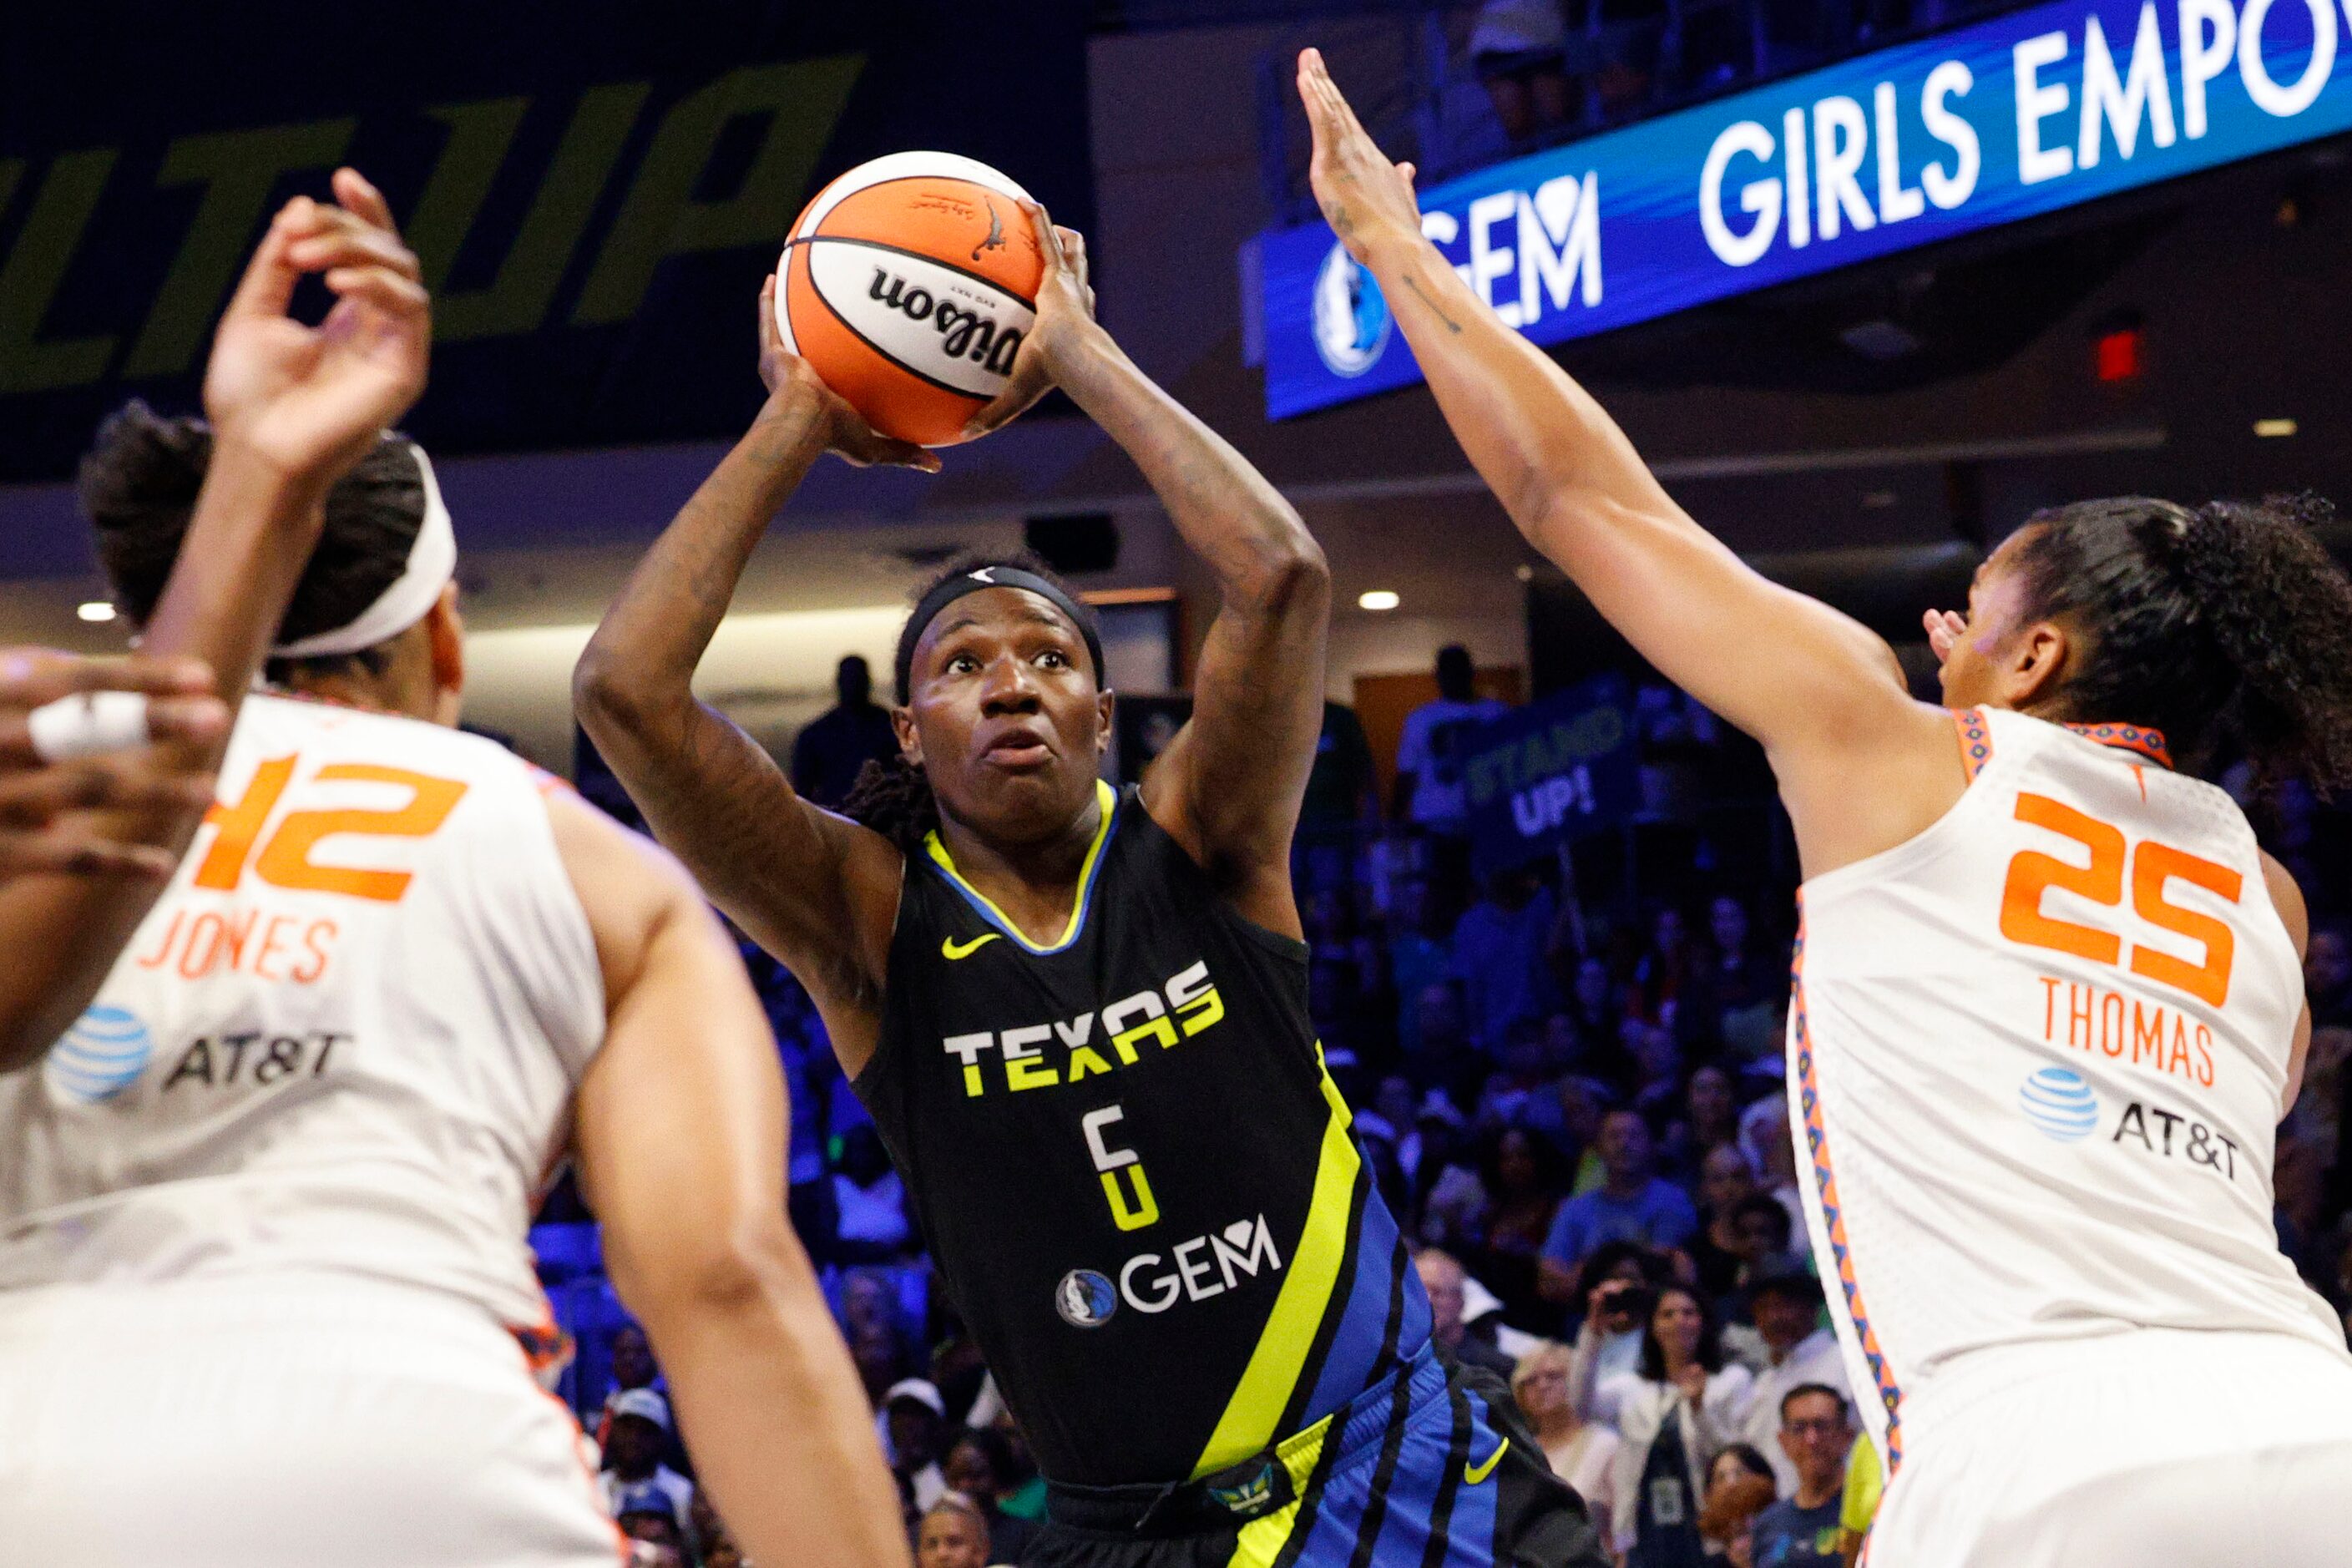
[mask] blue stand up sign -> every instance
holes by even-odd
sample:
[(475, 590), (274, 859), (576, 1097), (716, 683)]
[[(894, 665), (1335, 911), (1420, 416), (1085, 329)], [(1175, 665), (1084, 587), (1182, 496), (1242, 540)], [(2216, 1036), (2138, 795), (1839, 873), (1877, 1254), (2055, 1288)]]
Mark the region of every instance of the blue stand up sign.
[(1464, 769), (1475, 872), (1481, 878), (1549, 856), (1564, 842), (1629, 821), (1640, 805), (1640, 784), (1629, 689), (1622, 677), (1607, 675), (1523, 707), (1475, 731), (1465, 742)]

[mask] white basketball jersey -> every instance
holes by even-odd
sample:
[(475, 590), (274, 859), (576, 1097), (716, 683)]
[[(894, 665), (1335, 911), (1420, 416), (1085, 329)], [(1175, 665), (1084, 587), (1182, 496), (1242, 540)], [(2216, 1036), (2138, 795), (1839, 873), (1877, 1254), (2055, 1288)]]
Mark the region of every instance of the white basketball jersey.
[(1914, 840), (1806, 883), (1788, 1052), (1810, 1228), (1853, 1379), (1872, 1433), (1899, 1460), (1902, 1408), (1973, 1351), (2154, 1327), (2290, 1333), (2346, 1354), (2343, 1330), (2276, 1247), (2272, 1156), (2304, 986), (2294, 947), (2268, 896), (2253, 832), (2224, 792), (2167, 767), (2160, 735), (2115, 725), (2083, 733), (2008, 711), (1957, 714), (1972, 783), (1949, 813)]
[(532, 1327), (545, 1315), (524, 1237), (536, 1192), (563, 1151), (572, 1091), (604, 1037), (604, 983), (588, 922), (557, 850), (541, 792), (545, 777), (488, 741), (422, 722), (258, 695), (245, 701), (220, 775), (220, 798), (175, 876), (80, 1021), (36, 1067), (0, 1079), (0, 1289), (302, 1271), (362, 1275), (446, 1290), (479, 1304), (509, 1326)]

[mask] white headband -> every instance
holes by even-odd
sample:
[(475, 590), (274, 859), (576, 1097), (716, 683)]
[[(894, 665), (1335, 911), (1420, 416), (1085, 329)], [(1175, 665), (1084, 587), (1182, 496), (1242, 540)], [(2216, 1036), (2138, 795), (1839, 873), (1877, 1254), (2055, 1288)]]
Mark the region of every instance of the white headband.
[(428, 614), (456, 574), (457, 551), (452, 522), (425, 449), (412, 443), (408, 448), (415, 457), (423, 487), (424, 516), (402, 575), (366, 610), (347, 626), (273, 648), (272, 655), (278, 658), (310, 658), (354, 654), (373, 647), (418, 624)]

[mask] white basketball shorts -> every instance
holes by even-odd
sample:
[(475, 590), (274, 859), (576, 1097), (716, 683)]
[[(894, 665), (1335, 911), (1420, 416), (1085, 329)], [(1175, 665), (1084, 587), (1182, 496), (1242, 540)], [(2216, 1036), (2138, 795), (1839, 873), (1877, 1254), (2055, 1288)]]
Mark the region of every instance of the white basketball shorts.
[(1955, 1367), (1954, 1382), (1904, 1411), (1904, 1465), (1889, 1485), (1864, 1559), (1869, 1568), (2332, 1568), (2352, 1560), (2352, 1360), (2286, 1335), (2147, 1330), (2107, 1337), (1979, 1352)]
[(430, 1292), (339, 1279), (296, 1277), (0, 1292), (0, 1559), (82, 1568), (161, 1568), (179, 1564), (254, 1568), (613, 1568), (625, 1554), (599, 1502), (578, 1426), (532, 1379), (520, 1344), (474, 1306)]

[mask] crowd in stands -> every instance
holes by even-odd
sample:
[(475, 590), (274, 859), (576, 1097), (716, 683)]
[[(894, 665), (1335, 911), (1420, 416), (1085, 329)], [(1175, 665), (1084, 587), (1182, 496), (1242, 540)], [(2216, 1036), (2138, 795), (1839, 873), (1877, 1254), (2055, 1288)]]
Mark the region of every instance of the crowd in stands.
[(1468, 64), (1486, 90), (1504, 135), (1514, 144), (1537, 144), (1580, 131), (1620, 122), (1681, 100), (1716, 93), (1995, 7), (1989, 0), (1486, 0), (1476, 7), (1467, 47)]
[[(1311, 952), (1308, 1002), (1366, 1159), (1413, 1243), (1444, 1352), (1507, 1379), (1555, 1468), (1585, 1496), (1631, 1568), (1801, 1568), (1845, 1560), (1855, 1532), (1840, 1520), (1867, 1389), (1849, 1387), (1806, 1238), (1781, 1063), (1795, 873), (1785, 858), (1752, 853), (1769, 780), (1752, 747), (1661, 687), (1638, 694), (1646, 812), (1615, 848), (1470, 879), (1453, 771), (1470, 727), (1492, 716), (1470, 693), (1467, 656), (1448, 650), (1438, 703), (1408, 727), (1398, 787), (1381, 809), (1352, 713), (1327, 720), (1354, 741), (1328, 745), (1299, 842), (1296, 881)], [(1043, 1510), (1043, 1483), (980, 1355), (931, 1279), (902, 1189), (797, 983), (747, 944), (788, 1073), (793, 1115), (791, 1209), (834, 1298), (927, 1568), (1013, 1563)], [(2352, 1305), (2352, 1163), (2339, 1140), (2352, 1040), (2352, 820), (2293, 790), (2254, 807), (2266, 844), (2301, 877), (2315, 917), (2307, 976), (2317, 1028), (2303, 1099), (2279, 1134), (2277, 1223), (2284, 1249), (2340, 1312)], [(609, 1496), (628, 1533), (704, 1568), (737, 1561), (718, 1521), (697, 1500), (643, 1336), (623, 1330), (593, 1426), (604, 1439)], [(1717, 810), (1739, 791), (1759, 799), (1750, 816)]]

